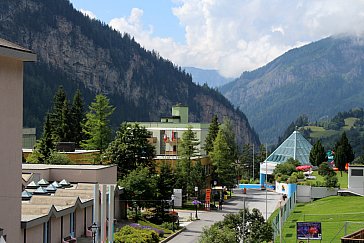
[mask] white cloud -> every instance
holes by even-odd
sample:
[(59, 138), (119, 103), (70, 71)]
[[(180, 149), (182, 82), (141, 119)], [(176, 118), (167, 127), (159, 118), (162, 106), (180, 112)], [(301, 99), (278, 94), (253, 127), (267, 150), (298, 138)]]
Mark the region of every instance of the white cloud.
[(146, 48), (156, 50), (163, 56), (182, 66), (192, 66), (219, 70), (224, 76), (237, 77), (244, 71), (257, 68), (272, 60), (291, 48), (332, 35), (347, 33), (359, 35), (364, 33), (364, 0), (297, 0), (293, 1), (279, 0), (274, 1), (264, 0), (241, 0), (237, 1), (223, 0), (171, 0), (177, 5), (172, 10), (174, 15), (178, 18), (185, 31), (185, 44), (178, 44), (171, 38), (162, 38), (153, 36), (153, 27), (142, 25), (143, 9), (133, 9), (129, 17), (113, 19), (109, 24), (114, 28), (122, 32), (127, 32), (134, 36), (137, 41)]
[(96, 19), (97, 18), (95, 14), (92, 12), (88, 10), (80, 9), (80, 12), (84, 14), (84, 15), (89, 17), (91, 19)]

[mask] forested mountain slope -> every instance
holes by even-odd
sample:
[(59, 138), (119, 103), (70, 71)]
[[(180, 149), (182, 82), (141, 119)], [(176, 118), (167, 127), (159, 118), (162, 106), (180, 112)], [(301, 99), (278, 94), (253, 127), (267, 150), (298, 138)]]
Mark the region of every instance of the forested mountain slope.
[(12, 41), (32, 50), (38, 55), (38, 62), (25, 65), (24, 94), (24, 126), (41, 128), (45, 114), (50, 107), (52, 98), (58, 85), (62, 84), (70, 97), (76, 89), (80, 88), (87, 103), (91, 101), (96, 93), (104, 93), (111, 99), (111, 103), (117, 107), (113, 119), (114, 128), (124, 121), (158, 121), (160, 116), (170, 114), (171, 106), (178, 103), (187, 104), (190, 108), (190, 121), (209, 122), (214, 114), (218, 114), (222, 121), (222, 116), (229, 116), (236, 125), (236, 134), (241, 143), (259, 143), (259, 138), (251, 128), (244, 114), (232, 106), (229, 101), (219, 93), (207, 87), (202, 87), (193, 83), (190, 75), (171, 62), (159, 56), (156, 52), (145, 50), (127, 34), (121, 34), (101, 22), (89, 19), (78, 11), (66, 0), (0, 0), (0, 37)]
[(275, 143), (286, 127), (300, 115), (305, 114), (312, 120), (317, 120), (324, 116), (331, 117), (340, 111), (364, 106), (364, 39), (357, 37), (342, 37), (330, 37), (289, 51), (263, 67), (251, 72), (245, 72), (236, 80), (220, 88), (221, 92), (235, 105), (245, 112), (251, 123), (259, 134), (262, 142)]

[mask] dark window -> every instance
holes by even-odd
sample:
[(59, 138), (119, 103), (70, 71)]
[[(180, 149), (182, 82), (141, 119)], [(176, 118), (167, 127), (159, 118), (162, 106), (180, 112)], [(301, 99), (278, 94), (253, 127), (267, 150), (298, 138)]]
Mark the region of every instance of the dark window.
[(363, 176), (363, 169), (352, 169), (351, 172), (351, 176)]
[(75, 214), (74, 212), (70, 214), (70, 234), (73, 238), (75, 235)]
[(50, 243), (50, 225), (49, 221), (43, 224), (43, 243)]

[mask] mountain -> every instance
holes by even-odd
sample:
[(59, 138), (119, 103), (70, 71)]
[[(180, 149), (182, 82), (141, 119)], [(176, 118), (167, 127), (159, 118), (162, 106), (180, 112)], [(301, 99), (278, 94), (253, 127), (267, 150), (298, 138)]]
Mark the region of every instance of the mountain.
[(70, 97), (78, 87), (83, 95), (87, 104), (94, 98), (95, 94), (100, 93), (106, 94), (116, 108), (112, 122), (114, 129), (123, 121), (158, 121), (161, 115), (170, 115), (170, 110), (173, 104), (181, 103), (189, 106), (191, 121), (200, 122), (209, 122), (214, 114), (218, 114), (221, 120), (225, 116), (230, 117), (236, 126), (236, 134), (242, 143), (252, 143), (259, 144), (259, 138), (249, 124), (244, 114), (233, 107), (229, 101), (216, 91), (205, 86), (200, 86), (193, 83), (191, 76), (170, 61), (163, 58), (156, 52), (145, 50), (127, 34), (121, 34), (100, 21), (92, 20), (73, 8), (72, 4), (67, 0), (1, 0), (0, 5), (0, 37), (19, 44), (32, 50), (38, 55), (38, 62), (25, 65), (24, 84), (24, 126), (35, 127), (40, 131), (45, 114), (50, 108), (55, 91), (61, 83), (64, 87), (66, 92)]
[(231, 78), (226, 78), (220, 75), (217, 70), (209, 70), (201, 69), (193, 67), (184, 67), (183, 69), (192, 76), (192, 81), (196, 83), (202, 85), (206, 83), (209, 87), (213, 87), (216, 88), (223, 85), (228, 83), (229, 82), (233, 81), (233, 79)]
[(357, 37), (349, 37), (339, 36), (337, 37), (329, 37), (302, 47), (290, 50), (265, 66), (253, 71), (244, 73), (237, 79), (219, 89), (231, 102), (245, 112), (252, 125), (259, 134), (262, 142), (275, 143), (278, 137), (291, 122), (301, 115), (307, 115), (311, 121), (327, 116), (331, 117), (340, 111), (356, 107), (363, 107), (364, 103), (364, 39)]

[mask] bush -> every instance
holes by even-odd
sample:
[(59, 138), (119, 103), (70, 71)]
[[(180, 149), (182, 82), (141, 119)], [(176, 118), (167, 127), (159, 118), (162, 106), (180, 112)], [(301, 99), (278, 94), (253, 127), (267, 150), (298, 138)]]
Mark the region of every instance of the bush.
[(335, 173), (328, 163), (324, 162), (322, 163), (321, 163), (318, 170), (318, 174), (322, 176), (331, 175), (335, 175)]
[(53, 151), (47, 161), (48, 164), (52, 164), (65, 165), (70, 164), (72, 163), (70, 159), (65, 154), (54, 151)]
[(164, 235), (164, 231), (161, 229), (157, 228), (147, 225), (143, 225), (135, 223), (130, 224), (131, 227), (138, 229), (149, 230), (153, 231), (157, 233), (159, 237), (163, 237)]
[(241, 179), (240, 182), (242, 184), (248, 184), (249, 182), (249, 180), (247, 179)]
[(335, 187), (339, 187), (338, 179), (336, 175), (336, 174), (332, 175), (327, 175), (324, 177), (325, 181), (325, 186), (328, 187), (334, 188)]
[(305, 177), (303, 172), (297, 172), (297, 179), (304, 179)]
[(117, 243), (155, 243), (159, 242), (159, 237), (157, 233), (155, 231), (147, 229), (139, 229), (129, 226), (123, 226), (120, 231), (114, 234), (114, 242)]
[(286, 182), (291, 183), (296, 183), (297, 181), (297, 175), (292, 174), (288, 179), (288, 181)]

